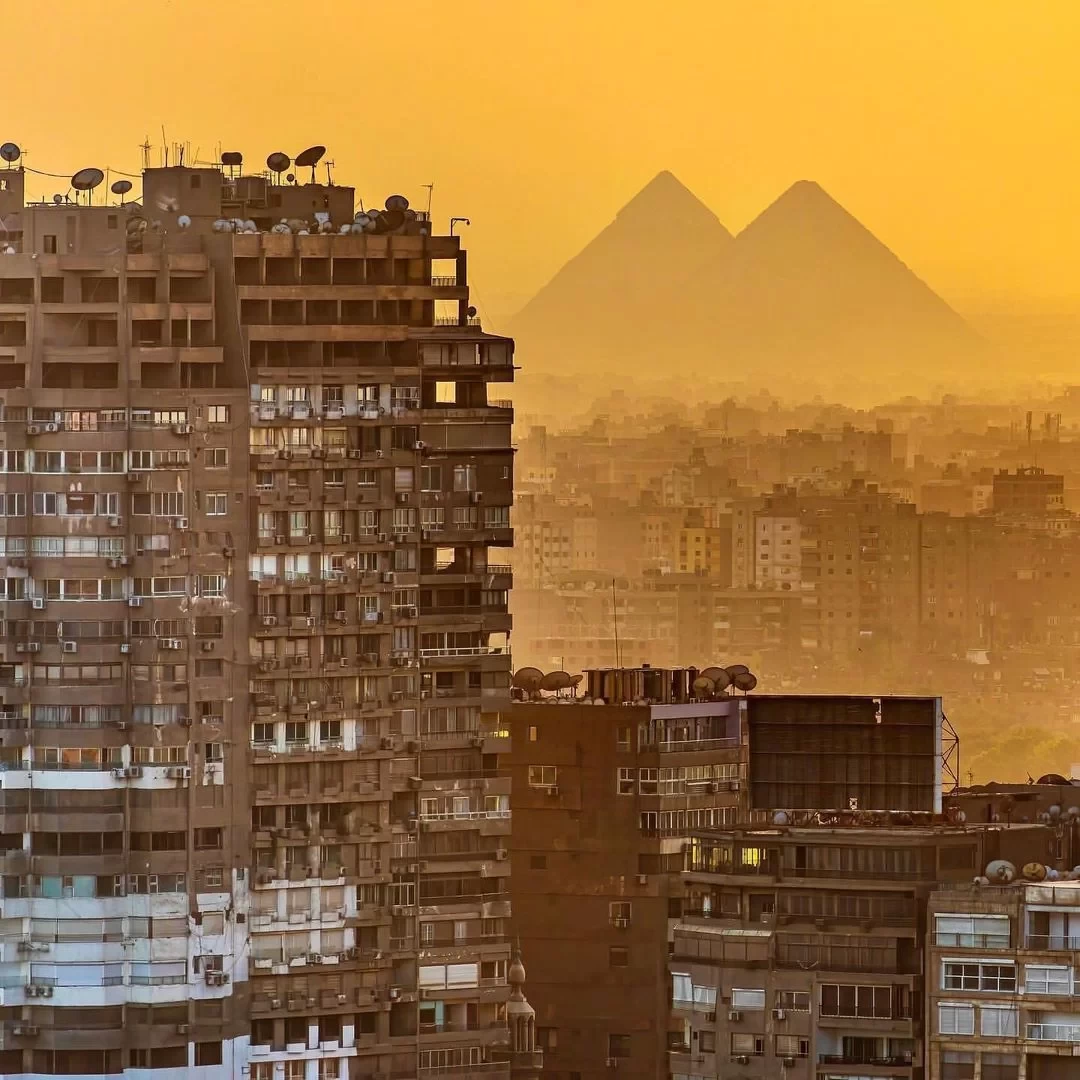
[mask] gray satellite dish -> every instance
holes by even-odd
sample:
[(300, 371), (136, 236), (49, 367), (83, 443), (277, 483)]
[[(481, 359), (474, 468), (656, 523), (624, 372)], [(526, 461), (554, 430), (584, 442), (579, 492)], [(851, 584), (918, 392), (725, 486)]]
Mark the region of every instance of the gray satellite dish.
[(544, 677), (544, 673), (535, 667), (525, 667), (518, 670), (514, 675), (511, 682), (512, 686), (530, 693), (538, 690)]
[(21, 150), (18, 145), (12, 142), (5, 142), (0, 147), (0, 158), (11, 164), (18, 160), (21, 156)]
[(389, 196), (384, 203), (386, 211), (399, 211), (403, 212), (409, 209), (409, 202), (407, 198), (398, 194)]
[(757, 678), (751, 673), (747, 671), (736, 674), (732, 680), (735, 688), (747, 693), (755, 689), (757, 685)]
[(266, 158), (266, 164), (269, 170), (274, 173), (279, 175), (287, 170), (291, 164), (291, 160), (287, 155), (282, 152), (273, 152)]
[(52, 196), (52, 200), (55, 205), (59, 205), (63, 204), (64, 200), (64, 196), (60, 193), (56, 193)]
[(546, 691), (556, 692), (571, 687), (571, 676), (565, 671), (559, 670), (550, 672), (543, 677), (539, 688)]
[(311, 184), (315, 184), (315, 170), (318, 163), (322, 158), (326, 151), (326, 147), (317, 145), (308, 148), (296, 157), (295, 164), (298, 168), (310, 167), (312, 171)]
[(736, 675), (749, 672), (749, 669), (746, 665), (740, 664), (727, 665), (726, 670), (733, 680)]
[(731, 678), (727, 671), (721, 667), (711, 666), (700, 672), (701, 676), (710, 679), (714, 684), (715, 691), (724, 691), (731, 683)]
[(131, 191), (133, 186), (130, 180), (123, 179), (115, 181), (112, 185), (110, 189), (113, 194), (122, 196)]
[(71, 187), (77, 192), (87, 192), (88, 201), (92, 201), (92, 191), (104, 181), (104, 173), (100, 168), (90, 167), (79, 170), (73, 175), (71, 181)]
[(712, 694), (715, 690), (715, 684), (713, 680), (703, 675), (700, 675), (693, 681), (692, 688), (695, 693), (701, 695), (705, 695)]

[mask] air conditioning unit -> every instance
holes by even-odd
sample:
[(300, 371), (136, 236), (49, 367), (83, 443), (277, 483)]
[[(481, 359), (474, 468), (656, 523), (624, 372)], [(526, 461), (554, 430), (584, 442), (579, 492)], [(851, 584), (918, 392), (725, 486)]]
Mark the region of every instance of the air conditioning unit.
[(138, 608), (142, 606), (143, 600), (142, 596), (132, 596), (128, 598), (128, 606), (131, 608)]
[(126, 474), (127, 483), (140, 483), (143, 479), (144, 474), (140, 472), (132, 471)]
[(470, 492), (470, 502), (474, 504), (478, 504), (482, 501), (482, 497), (483, 493), (479, 491)]
[(43, 984), (34, 984), (32, 983), (27, 985), (27, 995), (30, 996), (48, 998), (53, 997), (54, 989), (51, 985)]
[(784, 1009), (780, 1008), (775, 1008), (773, 1012), (774, 1019), (778, 1021), (783, 1021), (786, 1017), (786, 1013)]
[(189, 779), (191, 775), (191, 771), (190, 767), (184, 766), (172, 767), (166, 770), (166, 774), (169, 778), (176, 779)]
[(235, 557), (236, 553), (236, 547), (229, 545), (223, 547), (222, 551), (222, 555), (227, 558)]
[(312, 630), (316, 628), (316, 617), (310, 616), (305, 618), (305, 622), (304, 624), (306, 628)]
[(165, 638), (157, 640), (159, 647), (166, 650), (181, 650), (184, 646), (184, 642), (182, 639), (170, 638)]
[(264, 627), (275, 627), (277, 624), (277, 617), (274, 615), (263, 615), (261, 618), (261, 625)]
[(182, 726), (189, 727), (193, 725), (193, 718), (189, 716), (179, 716), (178, 719), (178, 723)]
[(176, 424), (172, 426), (172, 432), (176, 435), (180, 436), (191, 435), (194, 430), (193, 425), (189, 424)]
[(31, 1024), (16, 1023), (11, 1028), (12, 1034), (17, 1037), (32, 1037), (39, 1035), (39, 1027)]
[(77, 641), (62, 641), (62, 651), (65, 653), (77, 653), (78, 649)]
[(203, 652), (213, 652), (216, 646), (215, 641), (211, 640), (202, 641), (200, 647)]
[(508, 853), (507, 849), (503, 848), (498, 848), (495, 852), (495, 857), (496, 861), (505, 861), (508, 857)]
[(397, 502), (400, 504), (408, 504), (411, 499), (410, 493), (406, 492), (398, 492), (397, 495)]
[(26, 432), (28, 436), (34, 436), (41, 433), (41, 426), (37, 424), (31, 424), (27, 426)]
[(141, 778), (143, 774), (143, 767), (135, 765), (126, 767), (124, 770), (125, 777), (129, 779)]
[(283, 535), (276, 535), (274, 539), (275, 545), (281, 546), (286, 543), (286, 537)]
[(57, 423), (46, 423), (43, 429), (45, 433), (56, 433), (60, 431), (60, 425)]
[(342, 533), (340, 537), (340, 542), (345, 545), (348, 545), (352, 543), (352, 535), (347, 533)]
[(418, 608), (414, 605), (405, 605), (403, 612), (404, 618), (418, 618)]
[(41, 643), (36, 641), (32, 641), (27, 643), (26, 648), (27, 652), (36, 653), (40, 651), (41, 647)]
[(322, 458), (324, 455), (324, 451), (323, 447), (317, 445), (312, 447), (311, 456), (314, 458)]
[(738, 1055), (735, 1059), (736, 1062), (741, 1065), (748, 1065), (750, 1060), (748, 1055)]
[(177, 1034), (184, 1035), (188, 1034), (190, 1031), (190, 1025), (185, 1023), (177, 1024), (176, 1030)]
[(728, 1011), (728, 1018), (729, 1022), (739, 1022), (741, 1019), (741, 1013), (739, 1010), (733, 1009)]
[(351, 459), (358, 460), (364, 457), (363, 451), (358, 449), (352, 449), (347, 451), (347, 457)]
[(648, 875), (644, 874), (637, 874), (637, 882), (639, 886), (646, 886), (648, 883)]
[(110, 771), (113, 778), (118, 780), (126, 778), (126, 772), (124, 768), (114, 768)]
[(333, 613), (333, 618), (339, 623), (346, 624), (349, 619), (348, 612), (344, 610), (341, 610)]
[(394, 750), (394, 738), (387, 736), (382, 738), (380, 744), (382, 750)]
[(189, 527), (189, 521), (187, 517), (178, 517), (174, 519), (174, 525), (177, 530), (186, 531)]
[(116, 721), (115, 726), (118, 731), (126, 731), (128, 727), (128, 723), (125, 721)]
[(127, 655), (132, 653), (132, 649), (131, 643), (125, 642), (120, 644), (120, 653)]
[(210, 970), (205, 973), (205, 981), (208, 986), (214, 986), (218, 987), (226, 985), (229, 980), (229, 975), (222, 971)]
[(31, 602), (33, 610), (44, 610), (46, 606), (46, 601), (44, 597), (33, 597)]
[(787, 1056), (782, 1059), (782, 1062), (784, 1066), (789, 1068), (794, 1066), (796, 1062), (795, 1058), (791, 1056)]
[(109, 527), (114, 528), (120, 528), (124, 522), (121, 516), (110, 516), (108, 522)]
[(426, 446), (425, 442), (421, 440), (417, 440), (413, 446), (414, 451), (420, 452), (424, 450)]
[(24, 653), (28, 651), (28, 643), (24, 642), (17, 642), (15, 646), (15, 653)]

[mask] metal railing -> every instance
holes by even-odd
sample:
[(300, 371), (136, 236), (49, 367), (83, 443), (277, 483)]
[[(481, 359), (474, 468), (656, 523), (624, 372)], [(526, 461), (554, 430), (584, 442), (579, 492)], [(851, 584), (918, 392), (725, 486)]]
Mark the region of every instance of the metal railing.
[[(1010, 948), (1010, 939), (1008, 934), (997, 934), (953, 933), (937, 931), (935, 937), (935, 943), (939, 946), (969, 948), (1006, 949)], [(1033, 949), (1040, 947), (1032, 945)], [(1068, 946), (1057, 946), (1063, 948)]]
[[(1037, 950), (1056, 951), (1054, 950), (1067, 951), (1080, 950), (1080, 936), (1044, 935), (1028, 934), (1026, 942), (1027, 948)], [(1005, 943), (1002, 947), (1008, 947), (1008, 939)]]
[(1054, 1041), (1076, 1043), (1080, 1042), (1080, 1026), (1070, 1025), (1036, 1023), (1027, 1025), (1026, 1036), (1029, 1040), (1038, 1041)]

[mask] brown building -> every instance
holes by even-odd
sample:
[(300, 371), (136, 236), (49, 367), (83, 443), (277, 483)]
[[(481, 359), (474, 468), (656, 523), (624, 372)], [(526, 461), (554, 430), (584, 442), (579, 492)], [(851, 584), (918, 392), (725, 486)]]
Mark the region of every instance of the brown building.
[(1061, 512), (1064, 508), (1064, 476), (1047, 473), (1043, 468), (1032, 466), (1018, 468), (1013, 472), (1001, 469), (993, 475), (992, 509), (997, 514), (1044, 515)]
[(509, 785), (498, 769), (506, 732), (481, 727), (480, 712), (508, 695), (509, 573), (512, 409), (488, 390), (513, 378), (512, 341), (483, 333), (469, 311), (465, 256), (457, 237), (432, 235), (430, 221), (391, 198), (386, 213), (355, 219), (353, 189), (208, 168), (147, 170), (140, 204), (11, 206), (8, 237), (15, 252), (0, 260), (0, 361), (5, 431), (2, 537), (5, 572), (3, 867), (2, 1073), (119, 1073), (128, 1068), (209, 1068), (205, 1076), (294, 1080), (443, 1074), (501, 1076), (536, 1063), (507, 1055)]

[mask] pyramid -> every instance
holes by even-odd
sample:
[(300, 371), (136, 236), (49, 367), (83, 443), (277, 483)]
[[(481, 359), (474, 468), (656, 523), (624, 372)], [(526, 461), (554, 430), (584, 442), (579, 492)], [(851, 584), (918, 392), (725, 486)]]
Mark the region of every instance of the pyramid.
[(648, 183), (579, 254), (566, 263), (512, 320), (508, 331), (517, 338), (522, 356), (536, 360), (550, 374), (573, 374), (578, 364), (595, 369), (618, 370), (662, 345), (664, 320), (656, 315), (679, 304), (685, 281), (731, 245), (733, 237), (712, 212), (671, 173), (664, 170)]

